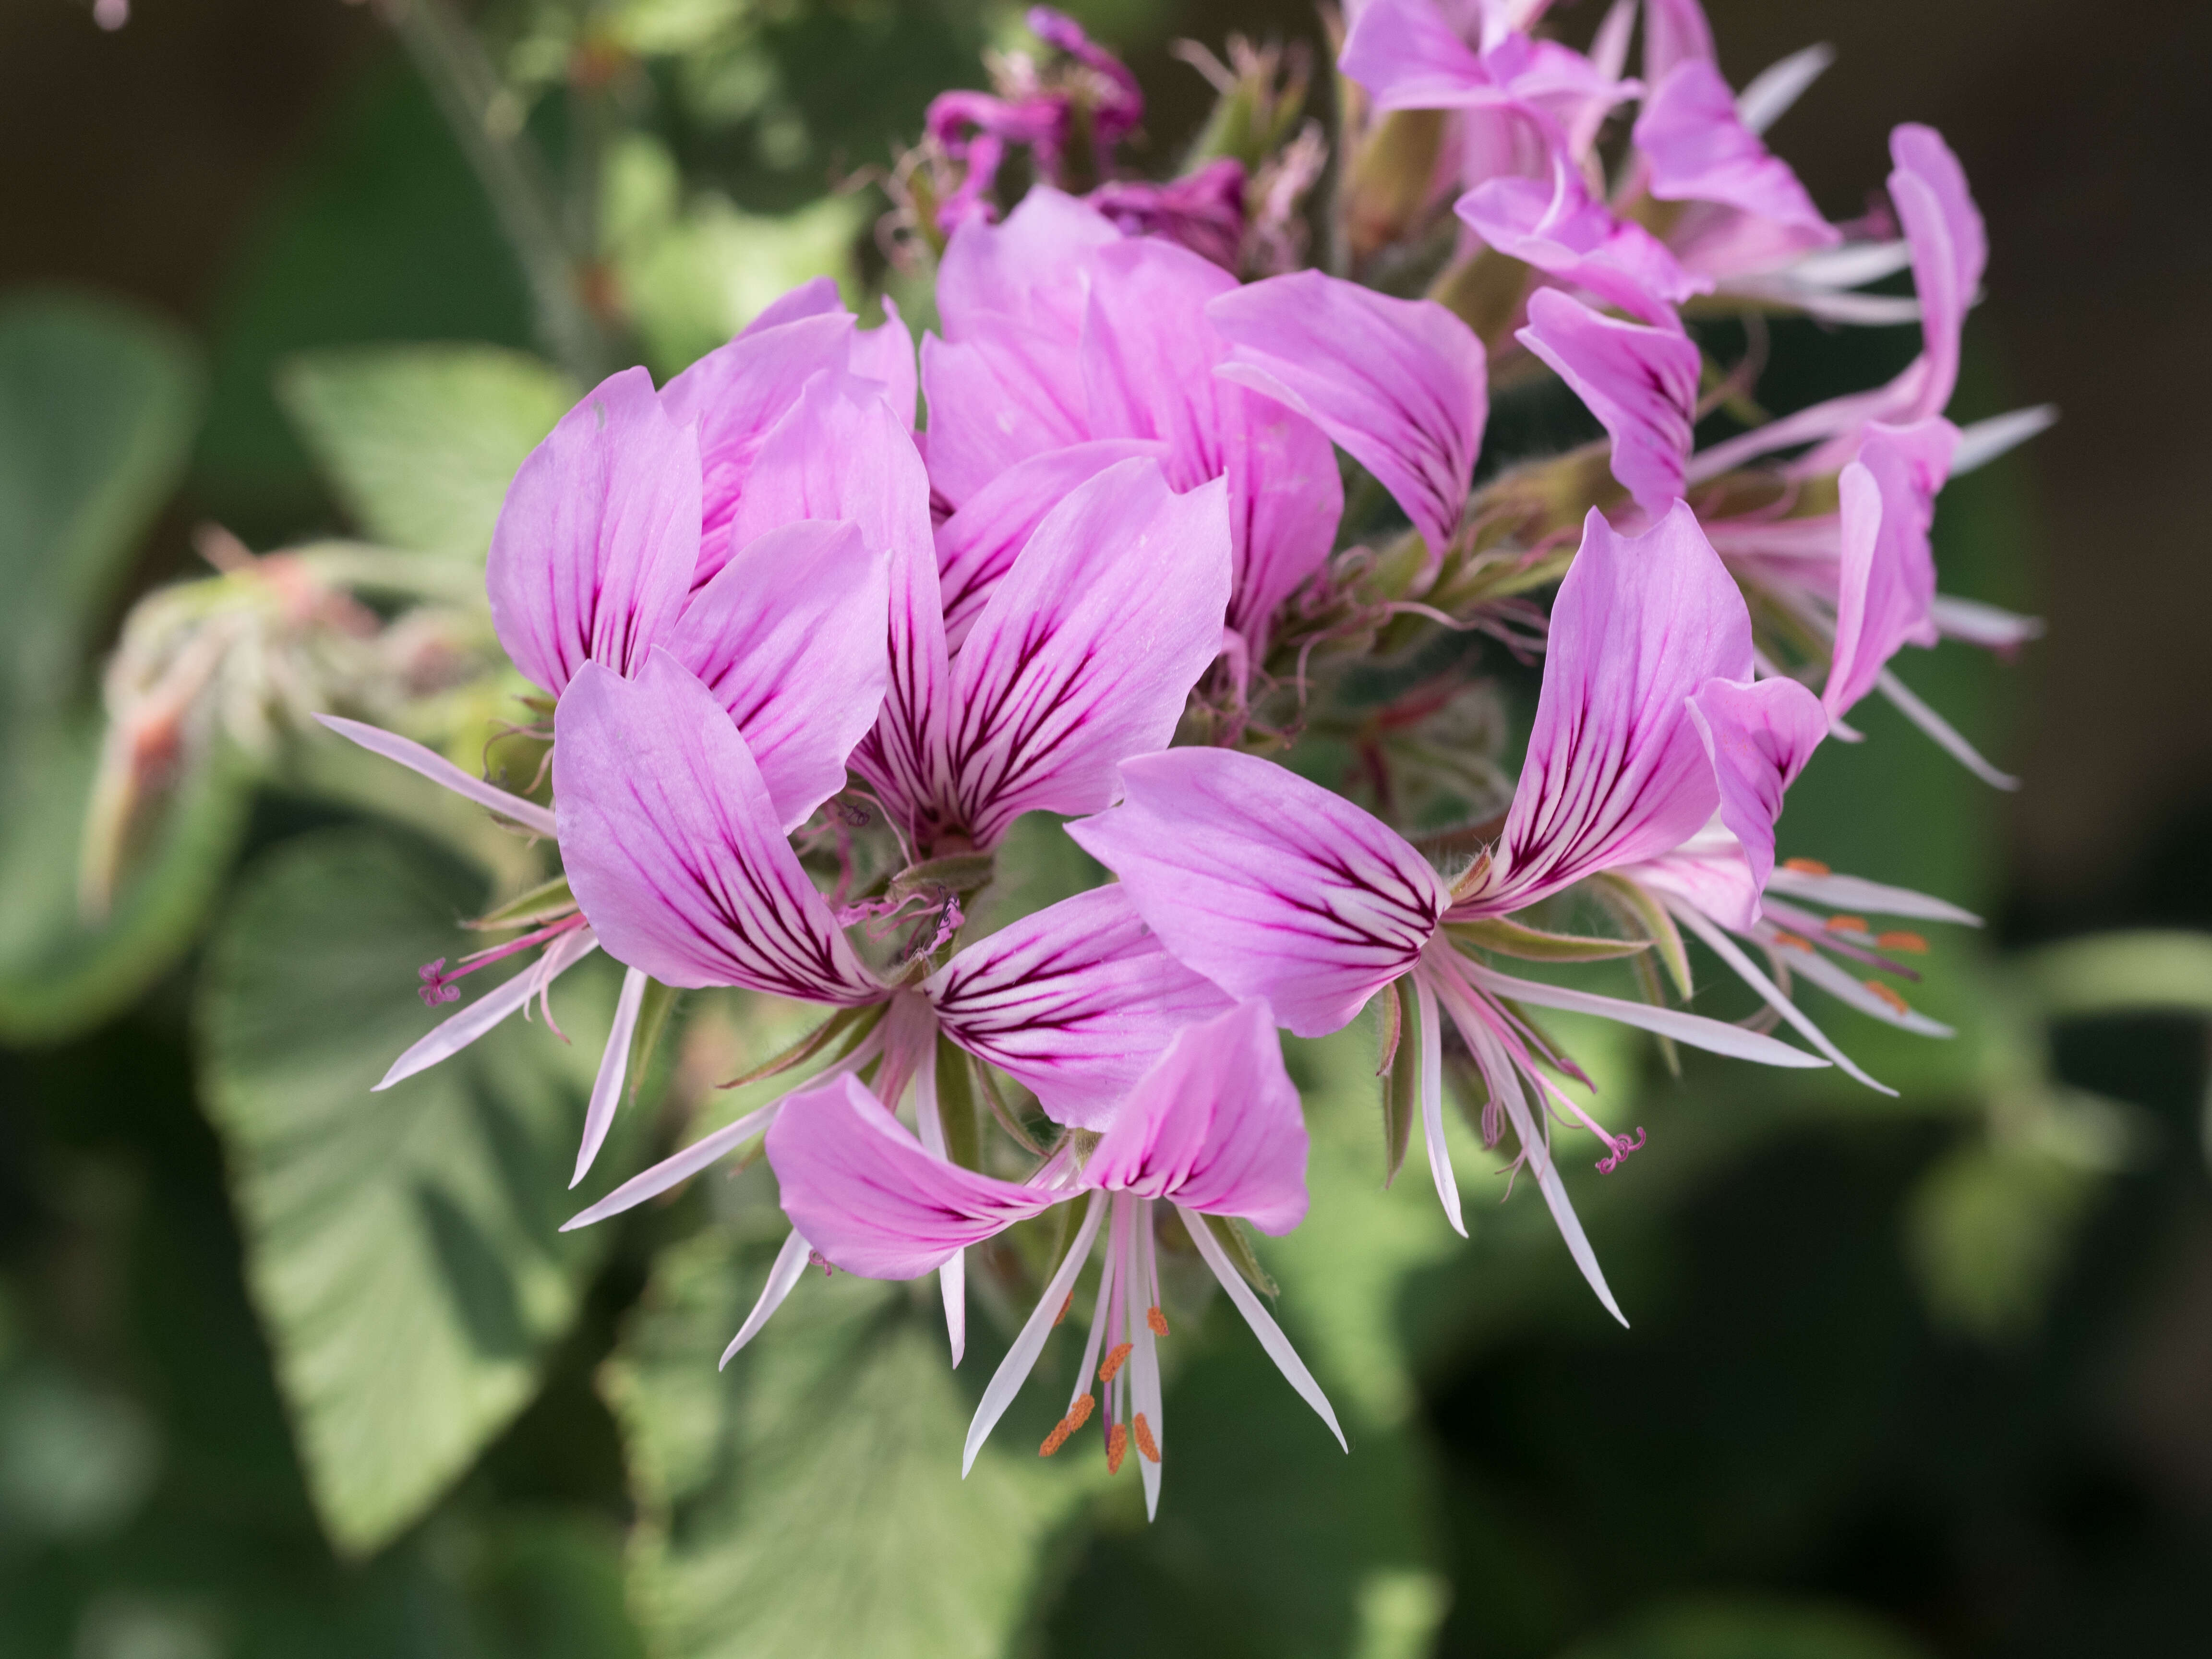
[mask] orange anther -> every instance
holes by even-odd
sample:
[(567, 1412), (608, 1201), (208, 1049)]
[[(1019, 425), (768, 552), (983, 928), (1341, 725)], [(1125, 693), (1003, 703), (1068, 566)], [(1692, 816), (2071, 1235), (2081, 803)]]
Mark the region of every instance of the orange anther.
[(1803, 857), (1793, 857), (1784, 860), (1783, 867), (1786, 870), (1809, 876), (1824, 877), (1832, 874), (1831, 866), (1819, 860)]
[(1869, 990), (1900, 1016), (1911, 1013), (1910, 1006), (1901, 995), (1890, 987), (1876, 981), (1869, 980), (1863, 982)]
[(1160, 1452), (1144, 1414), (1139, 1412), (1133, 1419), (1134, 1436), (1139, 1450), (1142, 1455), (1157, 1465), (1161, 1462)]
[(1885, 950), (1913, 954), (1924, 954), (1929, 948), (1925, 939), (1916, 933), (1906, 931), (1893, 931), (1881, 933), (1876, 941), (1878, 947)]
[(1165, 1316), (1160, 1308), (1156, 1305), (1149, 1308), (1146, 1312), (1146, 1322), (1149, 1328), (1155, 1336), (1164, 1337), (1170, 1334), (1170, 1328)]
[(1866, 919), (1863, 916), (1838, 914), (1828, 917), (1825, 924), (1826, 930), (1831, 933), (1849, 933), (1864, 934), (1870, 931)]
[(1055, 1328), (1067, 1318), (1073, 1304), (1073, 1292), (1072, 1289), (1067, 1294), (1053, 1322)]
[(1097, 1375), (1102, 1382), (1111, 1382), (1132, 1352), (1133, 1344), (1125, 1341), (1115, 1346), (1106, 1356)]
[(1107, 1460), (1109, 1474), (1117, 1474), (1127, 1454), (1128, 1441), (1128, 1431), (1126, 1425), (1115, 1424), (1110, 1432), (1107, 1447)]
[(1073, 1426), (1064, 1418), (1048, 1434), (1041, 1445), (1039, 1456), (1050, 1457), (1060, 1449), (1073, 1431)]
[(1796, 933), (1785, 930), (1777, 929), (1776, 942), (1782, 946), (1800, 951), (1811, 951), (1814, 948), (1811, 941)]
[(1092, 1395), (1086, 1392), (1076, 1400), (1063, 1419), (1072, 1432), (1081, 1428), (1089, 1419), (1095, 1409), (1096, 1403)]

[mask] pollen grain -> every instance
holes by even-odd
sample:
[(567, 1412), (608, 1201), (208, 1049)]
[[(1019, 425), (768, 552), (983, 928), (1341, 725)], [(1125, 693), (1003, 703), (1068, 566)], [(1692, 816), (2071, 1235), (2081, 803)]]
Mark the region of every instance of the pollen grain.
[(1784, 860), (1783, 867), (1786, 870), (1808, 876), (1825, 877), (1832, 873), (1831, 866), (1821, 861), (1808, 858), (1793, 857)]
[(1155, 1305), (1147, 1309), (1146, 1316), (1148, 1328), (1156, 1337), (1165, 1337), (1170, 1334), (1169, 1325), (1162, 1309)]
[(1138, 1449), (1143, 1456), (1156, 1465), (1161, 1463), (1161, 1455), (1158, 1444), (1144, 1414), (1139, 1412), (1133, 1419), (1134, 1437)]
[(1132, 1352), (1133, 1345), (1127, 1341), (1115, 1345), (1106, 1356), (1100, 1367), (1098, 1375), (1101, 1382), (1111, 1383)]
[(1908, 1015), (1911, 1011), (1905, 998), (1892, 988), (1877, 981), (1867, 980), (1863, 982), (1865, 988), (1900, 1016)]
[(1109, 1475), (1117, 1474), (1127, 1455), (1128, 1442), (1128, 1430), (1126, 1425), (1115, 1424), (1110, 1431), (1107, 1447), (1107, 1461)]
[(1864, 934), (1871, 931), (1865, 917), (1852, 915), (1838, 914), (1828, 917), (1825, 924), (1826, 930), (1831, 933), (1849, 933)]
[(1911, 954), (1925, 954), (1929, 947), (1923, 936), (1910, 931), (1892, 931), (1881, 933), (1875, 941), (1880, 949)]

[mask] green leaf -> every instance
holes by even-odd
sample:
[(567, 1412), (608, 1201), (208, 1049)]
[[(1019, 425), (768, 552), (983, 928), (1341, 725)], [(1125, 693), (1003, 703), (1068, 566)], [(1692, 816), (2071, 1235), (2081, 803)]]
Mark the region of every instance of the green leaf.
[(1906, 1251), (1933, 1313), (1943, 1322), (1987, 1340), (2023, 1334), (2035, 1325), (2069, 1255), (2087, 1206), (2104, 1185), (2102, 1173), (2031, 1146), (1996, 1144), (1977, 1139), (1932, 1165), (1916, 1185), (1905, 1218)]
[(483, 558), (506, 491), (520, 464), (576, 400), (578, 392), (558, 371), (525, 354), (483, 344), (369, 345), (311, 352), (288, 358), (276, 373), (278, 399), (346, 511), (371, 538), (396, 546)]
[(2117, 1012), (2169, 1012), (2212, 1016), (2212, 934), (2148, 930), (2098, 935), (2045, 947), (2025, 957), (2022, 971), (2039, 1003), (2049, 1014), (2062, 1018)]
[(58, 710), (72, 700), (82, 652), (100, 611), (125, 572), (138, 539), (177, 483), (199, 416), (202, 372), (188, 343), (173, 330), (135, 311), (70, 295), (18, 297), (0, 307), (0, 587), (8, 596), (0, 620), (0, 716)]
[[(922, 1297), (904, 1285), (807, 1274), (765, 1332), (720, 1375), (716, 1358), (758, 1291), (769, 1261), (766, 1246), (742, 1249), (725, 1225), (665, 1253), (603, 1380), (624, 1431), (641, 1518), (631, 1599), (654, 1650), (670, 1659), (841, 1659), (854, 1654), (992, 1656), (1010, 1651), (1027, 1622), (1049, 1540), (1087, 1488), (1073, 1473), (995, 1437), (963, 1481), (960, 1453), (972, 1402), (949, 1367), (933, 1279)], [(985, 1356), (970, 1352), (969, 1365), (986, 1375)]]
[(1614, 1632), (1574, 1645), (1564, 1659), (1921, 1659), (1926, 1650), (1892, 1626), (1855, 1609), (1755, 1596), (1682, 1602), (1635, 1616)]
[(482, 908), (478, 880), (445, 856), (378, 830), (347, 828), (292, 840), (251, 871), (210, 953), (198, 1013), (204, 1103), (226, 1147), (252, 1295), (270, 1342), (315, 1503), (333, 1542), (348, 1553), (372, 1551), (414, 1521), (532, 1395), (547, 1350), (569, 1327), (605, 1233), (559, 1234), (565, 1185), (611, 1007), (605, 974), (572, 970), (555, 994), (571, 1045), (555, 1041), (541, 1025), (512, 1019), (462, 1053), (381, 1094), (369, 1091), (389, 1063), (433, 1022), (414, 995), (416, 966), (454, 950), (457, 920)]

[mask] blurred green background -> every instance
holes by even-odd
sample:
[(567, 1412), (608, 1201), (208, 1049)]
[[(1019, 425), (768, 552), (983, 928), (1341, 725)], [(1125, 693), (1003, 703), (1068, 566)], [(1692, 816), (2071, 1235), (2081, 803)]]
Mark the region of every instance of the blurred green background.
[[(488, 353), (331, 355), (334, 348), (441, 342), (538, 350), (531, 290), (429, 91), (371, 7), (331, 0), (141, 0), (113, 33), (73, 0), (11, 0), (0, 21), (0, 1656), (1259, 1655), (1809, 1659), (2194, 1651), (2212, 1538), (2212, 1230), (2206, 1090), (2212, 917), (2212, 601), (2201, 459), (2212, 439), (2212, 170), (2195, 106), (2212, 35), (2195, 6), (1713, 3), (1732, 80), (1814, 39), (1841, 58), (1775, 140), (1837, 217), (1880, 181), (1893, 122), (1931, 120), (1961, 151), (1992, 234), (1959, 418), (2052, 400), (2058, 428), (1944, 496), (1936, 532), (1947, 589), (2043, 613), (2051, 635), (2010, 666), (1947, 649), (1913, 677), (2026, 784), (2000, 798), (1879, 713), (1864, 746), (1826, 750), (1793, 798), (1782, 849), (1960, 900), (1992, 919), (1985, 937), (1939, 940), (1922, 1000), (1961, 1036), (1917, 1043), (1826, 1005), (1819, 1017), (1904, 1098), (1710, 1066), (1672, 1080), (1642, 1049), (1577, 1031), (1650, 1147), (1581, 1201), (1633, 1330), (1602, 1317), (1536, 1206), (1481, 1206), (1462, 1245), (1417, 1189), (1382, 1195), (1367, 1036), (1291, 1047), (1316, 1123), (1315, 1220), (1269, 1253), (1284, 1319), (1340, 1405), (1354, 1455), (1339, 1455), (1222, 1310), (1175, 1339), (1174, 1460), (1158, 1524), (1089, 1463), (1026, 1456), (1023, 1412), (963, 1485), (958, 1430), (1006, 1332), (995, 1308), (957, 1376), (922, 1304), (901, 1289), (811, 1281), (729, 1374), (713, 1370), (778, 1237), (760, 1169), (584, 1236), (554, 1231), (607, 983), (567, 997), (571, 1050), (521, 1027), (387, 1096), (366, 1086), (426, 1024), (410, 981), (501, 873), (491, 854), (398, 795), (380, 811), (279, 768), (203, 780), (97, 934), (68, 923), (100, 660), (135, 598), (198, 568), (191, 532), (212, 520), (259, 550), (347, 531), (422, 550), (501, 479), (568, 395), (550, 370)], [(606, 246), (651, 314), (638, 346), (664, 374), (815, 268), (880, 276), (865, 228), (881, 202), (824, 192), (912, 138), (933, 90), (981, 82), (976, 54), (1009, 24), (967, 0), (643, 0), (617, 9), (670, 52), (616, 112), (653, 143), (610, 149)], [(1139, 69), (1162, 167), (1204, 116), (1209, 94), (1170, 42), (1319, 31), (1300, 5), (1109, 0), (1072, 9)], [(1891, 372), (1911, 338), (1784, 328), (1765, 394), (1783, 406)], [(774, 1012), (740, 1007), (687, 1030), (657, 1119), (632, 1122), (607, 1155), (624, 1172), (684, 1128), (724, 1043), (763, 1039)], [(566, 153), (557, 102), (530, 118), (551, 155)]]

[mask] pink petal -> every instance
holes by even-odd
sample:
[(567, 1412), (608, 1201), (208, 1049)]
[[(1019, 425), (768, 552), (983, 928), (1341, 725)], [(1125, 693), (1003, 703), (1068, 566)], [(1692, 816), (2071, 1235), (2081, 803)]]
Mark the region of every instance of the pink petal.
[(1516, 337), (1564, 378), (1612, 435), (1612, 471), (1650, 518), (1656, 520), (1682, 493), (1698, 393), (1701, 359), (1698, 346), (1680, 333), (1604, 317), (1555, 289), (1539, 289), (1528, 301), (1529, 324)]
[(750, 337), (802, 319), (842, 313), (844, 309), (836, 279), (823, 275), (797, 285), (769, 305), (740, 331), (738, 338)]
[(1222, 473), (1220, 387), (1207, 371), (1222, 355), (1223, 344), (1207, 318), (1208, 302), (1237, 289), (1235, 277), (1188, 249), (1157, 240), (1129, 240), (1100, 250), (1091, 258), (1096, 274), (1085, 314), (1080, 362), (1091, 434), (1161, 440), (1170, 447), (1165, 472), (1172, 486), (1183, 490)]
[(1940, 416), (1900, 428), (1869, 422), (1862, 437), (1858, 459), (1844, 468), (1838, 479), (1841, 527), (1837, 621), (1830, 672), (1823, 700), (1830, 714), (1839, 717), (1873, 689), (1891, 657), (1906, 642), (1931, 647), (1938, 639), (1933, 612), (1936, 577), (1929, 538), (1936, 495), (1944, 483), (1959, 434)]
[(787, 1098), (768, 1133), (765, 1151), (779, 1182), (781, 1206), (797, 1230), (827, 1261), (849, 1273), (876, 1279), (911, 1279), (932, 1271), (966, 1246), (981, 1242), (1046, 1209), (1063, 1197), (975, 1173), (931, 1155), (858, 1079), (848, 1074)]
[(1048, 514), (1079, 485), (1113, 464), (1137, 457), (1164, 458), (1166, 446), (1149, 440), (1109, 439), (1048, 451), (1012, 465), (981, 487), (935, 532), (938, 571), (948, 647), (957, 650), (992, 592)]
[(1712, 64), (1717, 56), (1710, 27), (1698, 0), (1646, 0), (1644, 13), (1644, 80), (1652, 86), (1659, 86), (1679, 64), (1688, 62)]
[(1266, 654), (1269, 622), (1285, 600), (1326, 562), (1334, 546), (1343, 506), (1342, 478), (1330, 440), (1319, 428), (1272, 398), (1230, 386), (1220, 400), (1233, 558), (1233, 585), (1227, 623), (1246, 639), (1251, 659), (1260, 661)]
[(997, 475), (1026, 459), (1085, 441), (1094, 435), (1088, 420), (1079, 356), (1079, 327), (1062, 335), (1006, 318), (997, 321), (989, 333), (957, 343), (929, 336), (921, 345), (921, 380), (929, 410), (930, 477), (938, 494), (956, 506), (963, 505)]
[(1458, 216), (1488, 245), (1569, 284), (1580, 287), (1659, 327), (1679, 326), (1672, 308), (1696, 294), (1711, 291), (1711, 281), (1686, 273), (1665, 246), (1640, 226), (1618, 218), (1590, 197), (1572, 165), (1563, 156), (1555, 156), (1551, 180), (1499, 177), (1479, 185), (1455, 204)]
[(824, 372), (808, 382), (796, 403), (764, 439), (751, 463), (744, 494), (732, 512), (719, 560), (703, 560), (694, 582), (702, 585), (736, 553), (766, 532), (800, 520), (850, 520), (858, 526), (867, 546), (877, 553), (932, 551), (927, 475), (910, 434), (872, 382), (841, 372)]
[(730, 552), (729, 524), (745, 487), (754, 458), (773, 428), (794, 407), (805, 385), (819, 373), (845, 368), (854, 333), (854, 319), (841, 307), (768, 325), (763, 318), (731, 343), (708, 354), (672, 380), (660, 395), (670, 417), (679, 424), (696, 423), (703, 477), (701, 568), (694, 572), (693, 586), (702, 585), (726, 562)]
[(939, 267), (936, 298), (946, 341), (957, 343), (994, 331), (1006, 319), (1074, 341), (1080, 334), (1090, 279), (1089, 253), (1121, 241), (1121, 233), (1097, 210), (1048, 185), (1032, 187), (1002, 223), (969, 221), (953, 234)]
[(1043, 522), (988, 602), (952, 667), (951, 717), (946, 726), (950, 823), (963, 826), (977, 846), (992, 846), (1019, 814), (1039, 809), (1066, 813), (1096, 811), (1115, 798), (1116, 763), (1167, 746), (1194, 684), (1218, 652), (1231, 578), (1224, 488), (1215, 483), (1176, 496), (1150, 459), (1119, 462), (1076, 489)]
[(1109, 885), (1054, 904), (965, 948), (923, 984), (946, 1036), (978, 1057), (1006, 1071), (1035, 1092), (1044, 1109), (1058, 1121), (1095, 1130), (1110, 1122), (1115, 1108), (1180, 1029), (1218, 1012), (1228, 1000), (1215, 986), (1176, 961), (1146, 927), (1121, 888)]
[(1375, 992), (1415, 962), (1450, 898), (1443, 883), (1413, 847), (1354, 804), (1266, 760), (1219, 749), (1178, 749), (1123, 763), (1126, 800), (1119, 809), (1068, 826), (1068, 834), (1117, 874), (1139, 912), (1174, 956), (1237, 998), (1265, 997), (1279, 1023), (1303, 1036), (1323, 1036), (1347, 1024)]
[(749, 750), (711, 691), (665, 652), (657, 652), (635, 682), (594, 665), (580, 674), (561, 702), (556, 717), (555, 783), (563, 862), (578, 902), (611, 955), (672, 987), (737, 985), (805, 1000), (852, 1006), (879, 999), (883, 990), (859, 963), (779, 829), (780, 819)]
[(1748, 684), (1717, 678), (1688, 699), (1689, 711), (1711, 763), (1719, 792), (1719, 819), (1740, 848), (1746, 876), (1731, 907), (1713, 913), (1724, 926), (1747, 930), (1759, 919), (1759, 898), (1774, 864), (1775, 824), (1782, 811), (1784, 796), (1828, 730), (1828, 720), (1818, 697), (1794, 679), (1768, 678)]
[(1304, 1218), (1308, 1206), (1304, 1174), (1309, 1145), (1297, 1091), (1285, 1069), (1274, 1021), (1265, 1002), (1254, 999), (1179, 1033), (1131, 1093), (1084, 1168), (1085, 1183), (1177, 1203), (1202, 1212), (1239, 1216), (1273, 1237), (1287, 1234)]
[(1343, 74), (1364, 88), (1376, 111), (1457, 108), (1495, 94), (1494, 83), (1476, 53), (1453, 28), (1435, 0), (1370, 0), (1354, 12), (1337, 64)]
[(1279, 401), (1314, 422), (1389, 489), (1427, 544), (1432, 561), (1441, 558), (1457, 526), (1480, 445), (1486, 416), (1486, 368), (1481, 343), (1459, 319), (1434, 301), (1398, 300), (1318, 272), (1300, 272), (1237, 289), (1208, 305), (1207, 316), (1231, 348), (1218, 375)]
[(853, 752), (849, 760), (913, 843), (927, 814), (950, 792), (945, 751), (951, 684), (934, 550), (894, 550), (889, 569), (889, 678), (878, 723)]
[(1718, 804), (1713, 774), (1687, 708), (1687, 698), (1713, 678), (1750, 679), (1753, 648), (1748, 614), (1737, 586), (1706, 541), (1690, 507), (1680, 502), (1642, 537), (1620, 538), (1595, 510), (1587, 518), (1583, 540), (1555, 600), (1540, 698), (1523, 768), (1499, 846), (1493, 885), (1473, 907), (1491, 915), (1530, 903), (1595, 872), (1664, 854), (1701, 828)]
[(1955, 386), (1966, 310), (1975, 301), (1987, 259), (1986, 232), (1958, 160), (1933, 128), (1906, 123), (1893, 130), (1891, 149), (1895, 167), (1888, 180), (1889, 191), (1911, 252), (1917, 295), (1921, 302), (1924, 344), (1923, 369), (1913, 402), (1888, 417), (1908, 422), (1942, 413)]
[(696, 595), (669, 640), (667, 650), (707, 686), (736, 725), (757, 766), (782, 830), (790, 831), (845, 786), (847, 757), (876, 721), (887, 683), (888, 557), (866, 545), (857, 525), (804, 519), (769, 532), (749, 543)]
[(919, 392), (915, 346), (912, 334), (889, 295), (881, 300), (886, 318), (878, 328), (857, 331), (851, 342), (848, 367), (854, 374), (878, 385), (884, 399), (910, 434), (915, 429)]
[(573, 409), (523, 463), (508, 490), (492, 540), (485, 576), (495, 629), (512, 661), (530, 680), (557, 696), (585, 661), (600, 661), (623, 673), (634, 672), (682, 610), (699, 545), (701, 473), (697, 434), (669, 417), (645, 369), (632, 368), (609, 378)]
[[(1754, 240), (1731, 231), (1728, 239), (1740, 249), (1757, 246), (1757, 258), (1736, 257), (1724, 267), (1710, 257), (1692, 264), (1711, 274), (1732, 274), (1734, 270), (1773, 267), (1809, 251), (1839, 245), (1842, 234), (1826, 222), (1796, 176), (1742, 122), (1729, 88), (1710, 61), (1684, 60), (1649, 94), (1633, 130), (1633, 141), (1647, 163), (1649, 192), (1658, 200), (1717, 204), (1759, 222), (1763, 230)], [(1679, 249), (1694, 241), (1718, 243), (1718, 226), (1694, 237), (1680, 226), (1671, 240)]]

